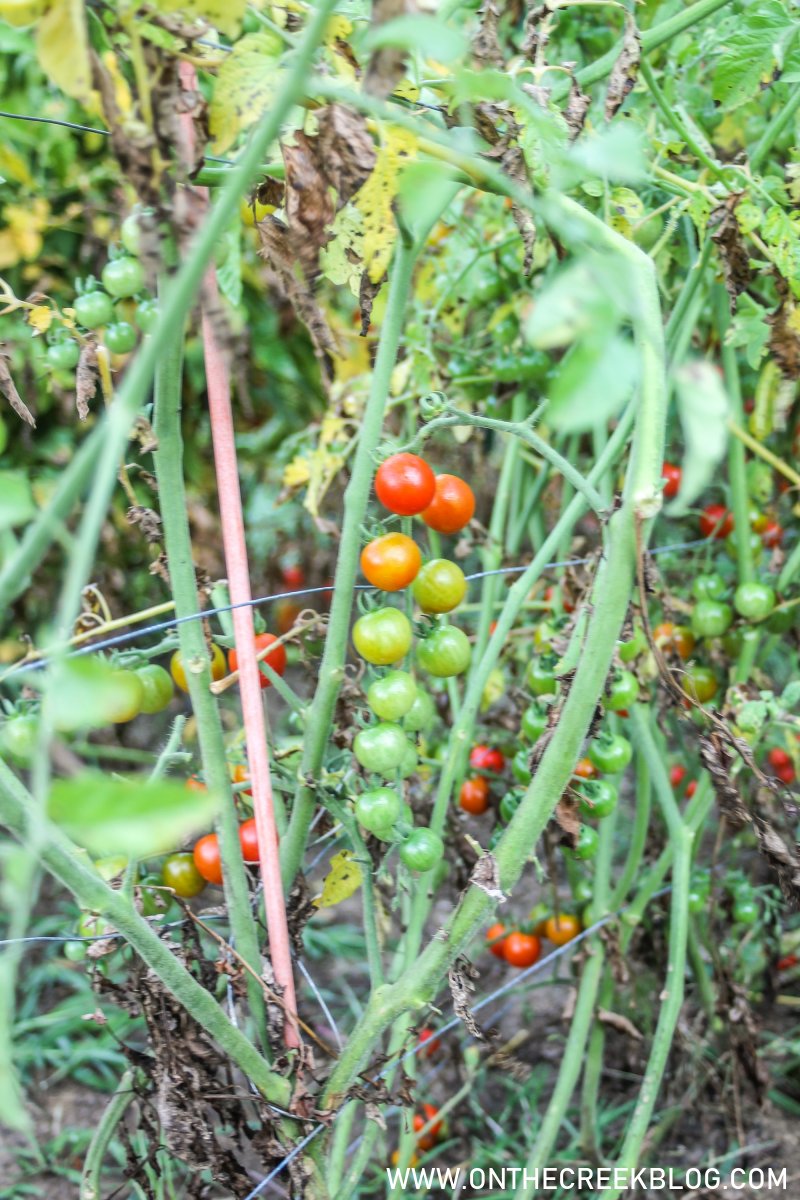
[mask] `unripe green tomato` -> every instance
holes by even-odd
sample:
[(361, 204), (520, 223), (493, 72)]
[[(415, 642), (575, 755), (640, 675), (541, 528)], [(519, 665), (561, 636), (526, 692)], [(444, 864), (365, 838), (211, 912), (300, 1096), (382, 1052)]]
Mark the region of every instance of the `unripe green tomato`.
[(661, 213), (655, 213), (649, 217), (634, 230), (634, 240), (646, 251), (652, 250), (664, 232), (664, 219)]
[(417, 770), (419, 763), (419, 758), (416, 747), (409, 741), (403, 758), (398, 768), (399, 777), (404, 780), (411, 776)]
[[(752, 559), (754, 563), (758, 563), (762, 558), (764, 550), (764, 545), (760, 533), (754, 530), (749, 530), (748, 535)], [(724, 541), (724, 549), (731, 559), (736, 560), (738, 555), (736, 535), (735, 532), (728, 535)]]
[(416, 683), (416, 695), (413, 703), (403, 719), (402, 724), (405, 731), (415, 733), (429, 728), (437, 718), (437, 712), (434, 700), (430, 693)]
[(621, 670), (614, 673), (603, 697), (603, 704), (605, 708), (611, 711), (627, 710), (635, 703), (639, 694), (639, 685), (635, 675), (627, 670)]
[(378, 836), (387, 835), (402, 813), (402, 799), (397, 792), (387, 787), (379, 787), (362, 793), (355, 801), (355, 812), (358, 822), (368, 831)]
[(139, 906), (144, 917), (163, 916), (171, 906), (173, 902), (170, 894), (160, 890), (162, 881), (160, 875), (153, 873), (147, 873), (139, 882)]
[(733, 914), (734, 920), (738, 923), (746, 925), (753, 925), (758, 921), (760, 914), (760, 910), (759, 906), (755, 900), (744, 897), (735, 901), (733, 908)]
[(690, 913), (697, 914), (702, 913), (706, 909), (708, 898), (708, 893), (696, 887), (692, 886), (688, 894), (688, 908)]
[(686, 671), (681, 680), (681, 688), (687, 696), (702, 704), (712, 699), (717, 693), (719, 686), (719, 682), (713, 670), (707, 667), (697, 665)]
[(371, 683), (367, 693), (367, 703), (378, 718), (385, 721), (397, 721), (409, 713), (417, 696), (417, 686), (412, 676), (407, 672), (400, 670), (393, 670)]
[(529, 765), (529, 750), (523, 746), (515, 754), (512, 759), (511, 765), (512, 773), (517, 780), (524, 785), (530, 784), (532, 776)]
[(159, 316), (159, 310), (157, 300), (147, 298), (139, 301), (136, 306), (135, 319), (136, 323), (142, 332), (146, 334), (152, 332), (158, 322)]
[(512, 789), (505, 794), (502, 798), (499, 805), (499, 816), (503, 824), (508, 824), (521, 803), (525, 793), (519, 789)]
[(586, 860), (592, 858), (596, 855), (598, 846), (598, 835), (594, 828), (588, 825), (581, 825), (576, 845), (571, 848), (566, 848), (566, 853), (573, 858), (581, 860)]
[(111, 695), (108, 713), (108, 720), (113, 723), (124, 723), (133, 719), (140, 713), (144, 694), (144, 688), (141, 680), (135, 672), (123, 668), (113, 670), (110, 677), (113, 681), (114, 685), (113, 695)]
[(721, 601), (708, 599), (697, 601), (691, 615), (691, 628), (695, 636), (707, 638), (722, 636), (729, 628), (733, 619), (733, 611), (729, 605)]
[(141, 246), (141, 230), (138, 213), (135, 211), (129, 214), (123, 221), (120, 231), (120, 240), (122, 245), (129, 255), (136, 257), (140, 254)]
[(95, 329), (108, 324), (113, 319), (113, 307), (111, 299), (103, 290), (93, 290), (79, 295), (74, 302), (74, 309), (76, 318), (81, 325), (88, 329)]
[(463, 571), (454, 562), (444, 559), (433, 559), (423, 565), (412, 585), (413, 596), (422, 611), (429, 614), (440, 614), (452, 611), (464, 598), (468, 586)]
[(590, 760), (599, 771), (604, 774), (618, 774), (625, 770), (632, 758), (632, 748), (630, 742), (620, 735), (605, 733), (592, 742), (588, 749), (588, 756)]
[(402, 764), (408, 745), (408, 740), (399, 725), (384, 722), (360, 731), (356, 736), (353, 743), (353, 751), (359, 763), (367, 770), (383, 775), (387, 775), (395, 771)]
[(763, 506), (768, 504), (772, 498), (774, 489), (774, 480), (772, 468), (768, 464), (757, 458), (753, 458), (748, 463), (746, 469), (747, 488), (750, 496), (755, 503)]
[(432, 830), (426, 827), (421, 827), (413, 830), (401, 846), (399, 852), (401, 861), (411, 870), (421, 872), (427, 871), (434, 867), (443, 856), (444, 846), (440, 837)]
[(636, 626), (632, 636), (629, 640), (620, 642), (618, 652), (620, 660), (625, 663), (631, 662), (647, 649), (648, 643), (643, 630), (640, 626)]
[(767, 628), (770, 633), (784, 633), (793, 628), (797, 617), (798, 608), (796, 607), (786, 608), (778, 607), (771, 613), (766, 623)]
[(57, 341), (50, 344), (47, 349), (47, 358), (49, 365), (58, 370), (73, 370), (77, 365), (80, 358), (80, 348), (77, 342), (71, 338)]
[(768, 585), (755, 582), (746, 582), (739, 585), (734, 595), (734, 605), (738, 613), (747, 620), (758, 622), (766, 619), (770, 614), (775, 606), (776, 598), (774, 590)]
[(37, 719), (31, 714), (20, 713), (10, 717), (0, 728), (0, 751), (18, 766), (25, 766), (29, 764), (36, 749), (38, 724)]
[(539, 738), (546, 728), (548, 717), (547, 710), (533, 702), (523, 713), (521, 721), (521, 730), (523, 734), (529, 741), (534, 742)]
[(459, 628), (452, 626), (444, 626), (436, 629), (417, 645), (417, 660), (421, 668), (432, 675), (442, 678), (455, 676), (463, 673), (469, 667), (471, 656), (471, 646), (465, 633)]
[(135, 347), (137, 339), (136, 332), (132, 325), (125, 321), (117, 321), (107, 326), (104, 335), (104, 341), (109, 351), (115, 354), (125, 354), (129, 352)]
[(86, 911), (81, 913), (76, 926), (76, 931), (80, 937), (93, 938), (98, 938), (107, 936), (115, 931), (115, 927), (106, 919), (96, 913)]
[(592, 900), (594, 893), (592, 882), (585, 876), (581, 875), (576, 878), (572, 885), (572, 894), (575, 900), (578, 905), (586, 904)]
[(555, 675), (556, 662), (553, 656), (547, 655), (532, 659), (526, 673), (526, 686), (536, 695), (555, 694), (557, 686)]
[(103, 286), (110, 295), (117, 299), (131, 297), (144, 288), (145, 276), (144, 270), (139, 260), (131, 256), (122, 256), (108, 262), (104, 268), (101, 275)]
[(83, 941), (76, 940), (63, 943), (62, 952), (64, 957), (73, 962), (83, 961), (86, 957), (89, 943)]
[(164, 668), (156, 664), (149, 664), (137, 669), (136, 673), (142, 685), (143, 691), (143, 696), (141, 704), (141, 713), (152, 714), (160, 712), (167, 708), (174, 695), (174, 689), (171, 676)]
[(579, 787), (581, 798), (579, 805), (579, 812), (584, 819), (601, 819), (611, 814), (617, 806), (618, 800), (618, 791), (611, 783), (604, 779), (582, 781)]
[(721, 600), (725, 595), (728, 589), (724, 579), (718, 572), (697, 576), (692, 585), (692, 593), (696, 600)]
[(384, 607), (366, 613), (357, 620), (353, 628), (352, 639), (357, 652), (368, 662), (374, 665), (392, 665), (406, 656), (412, 644), (412, 626), (403, 612), (393, 607)]

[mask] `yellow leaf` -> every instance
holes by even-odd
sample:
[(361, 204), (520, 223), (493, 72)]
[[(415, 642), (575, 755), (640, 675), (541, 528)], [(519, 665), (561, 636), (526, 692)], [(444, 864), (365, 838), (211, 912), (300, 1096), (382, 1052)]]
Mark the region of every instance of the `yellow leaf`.
[(53, 0), (52, 4), (37, 26), (36, 33), (37, 54), (41, 68), (51, 81), (66, 94), (84, 102), (89, 102), (91, 91), (91, 72), (84, 4), (81, 0)]
[(268, 32), (247, 35), (240, 39), (219, 69), (212, 99), (209, 108), (209, 128), (216, 150), (225, 151), (233, 144), (240, 133), (261, 118), (282, 83), (282, 72), (275, 66), (283, 45), (277, 35)]
[(157, 0), (153, 7), (163, 12), (179, 12), (191, 21), (201, 20), (213, 26), (227, 36), (234, 37), (238, 34), (246, 8), (246, 0)]
[(0, 175), (28, 187), (33, 186), (33, 179), (30, 173), (26, 162), (11, 146), (7, 144), (0, 144)]
[(418, 100), (420, 93), (420, 88), (408, 79), (402, 79), (394, 90), (393, 95), (411, 102)]
[(308, 460), (301, 456), (296, 456), (284, 469), (282, 478), (282, 482), (284, 487), (294, 488), (299, 487), (307, 483), (310, 478), (310, 469)]
[(353, 30), (353, 24), (348, 18), (342, 15), (335, 14), (329, 20), (326, 26), (324, 38), (325, 44), (330, 44), (338, 40), (345, 40), (349, 37)]
[(353, 859), (351, 851), (344, 849), (331, 859), (329, 872), (323, 882), (322, 894), (312, 902), (318, 907), (332, 907), (342, 902), (355, 893), (362, 884), (363, 878), (361, 866)]
[(52, 323), (53, 315), (53, 311), (49, 306), (43, 305), (36, 305), (28, 311), (27, 320), (30, 325), (34, 328), (37, 334), (42, 334), (46, 333)]
[(496, 667), (490, 673), (483, 692), (481, 702), (481, 710), (485, 712), (493, 704), (505, 694), (506, 688), (504, 674), (502, 668)]
[(0, 0), (0, 19), (15, 27), (22, 27), (32, 24), (42, 16), (46, 10), (49, 0)]
[(393, 202), (398, 190), (398, 180), (404, 165), (413, 160), (417, 144), (416, 135), (405, 130), (390, 127), (386, 132), (384, 141), (379, 149), (372, 173), (353, 198), (353, 203), (363, 215), (363, 238), (364, 264), (371, 282), (376, 283), (382, 278), (388, 267), (397, 233), (392, 208)]
[(113, 84), (116, 104), (122, 116), (127, 117), (133, 113), (133, 103), (130, 89), (127, 82), (119, 69), (118, 60), (113, 51), (109, 50), (101, 55), (103, 64), (107, 71)]
[(7, 205), (2, 209), (7, 228), (0, 233), (0, 269), (15, 265), (22, 260), (33, 260), (39, 256), (43, 243), (41, 232), (46, 226), (50, 211), (47, 201), (42, 198), (38, 198), (27, 205)]
[(327, 446), (337, 440), (345, 431), (347, 424), (346, 420), (335, 413), (329, 411), (324, 416), (322, 422), (320, 436), (320, 445)]

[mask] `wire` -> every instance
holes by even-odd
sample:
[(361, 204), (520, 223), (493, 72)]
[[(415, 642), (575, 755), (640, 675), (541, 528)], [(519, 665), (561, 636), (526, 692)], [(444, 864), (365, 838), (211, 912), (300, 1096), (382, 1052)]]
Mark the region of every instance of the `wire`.
[[(202, 620), (243, 607), (253, 607), (281, 600), (333, 592), (333, 584), (310, 588), (261, 596), (234, 604), (205, 609), (200, 612), (181, 617), (176, 617), (106, 639), (69, 652), (64, 657), (72, 658), (94, 653), (133, 642), (152, 634), (168, 631), (184, 623), (196, 620)], [(529, 568), (526, 564), (473, 573), (465, 576), (467, 581), (474, 581), (491, 576), (521, 574)], [(27, 664), (24, 660), (4, 673), (4, 680), (16, 674), (44, 669), (51, 661), (46, 657)], [(705, 538), (684, 542), (667, 544), (649, 551), (652, 556), (707, 544), (710, 539)], [(542, 567), (543, 571), (552, 569), (590, 564), (593, 560), (593, 556), (549, 562)], [(373, 590), (370, 584), (355, 584), (354, 590)]]

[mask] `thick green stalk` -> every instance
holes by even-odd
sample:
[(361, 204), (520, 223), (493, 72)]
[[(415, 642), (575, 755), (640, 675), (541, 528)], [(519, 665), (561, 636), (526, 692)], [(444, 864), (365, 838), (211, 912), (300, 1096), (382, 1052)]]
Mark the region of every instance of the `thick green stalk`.
[(796, 86), (791, 89), (789, 98), (784, 106), (765, 128), (750, 157), (750, 166), (752, 171), (756, 172), (776, 141), (790, 125), (800, 107), (800, 90)]
[(648, 766), (644, 755), (638, 755), (636, 759), (636, 776), (635, 813), (626, 862), (614, 888), (609, 905), (612, 910), (616, 910), (623, 902), (633, 881), (637, 878), (644, 853), (648, 833), (651, 805), (651, 786)]
[[(248, 998), (260, 1040), (265, 1034), (266, 1012), (263, 991), (258, 982), (262, 972), (258, 933), (250, 902), (249, 883), (240, 848), (236, 811), (233, 801), (218, 703), (210, 690), (211, 672), (202, 621), (182, 620), (178, 627), (179, 646), (196, 722), (205, 780), (210, 790), (224, 799), (217, 819), (227, 907), (237, 950), (256, 974), (247, 973)], [(183, 471), (183, 443), (181, 431), (182, 338), (176, 338), (160, 360), (156, 372), (153, 427), (158, 446), (154, 456), (168, 569), (177, 618), (194, 616), (199, 609)]]
[[(739, 583), (751, 582), (755, 577), (755, 571), (750, 536), (749, 504), (744, 445), (738, 437), (730, 437), (728, 451), (728, 469), (732, 498), (732, 508), (734, 519), (734, 537), (736, 546)], [(741, 427), (743, 415), (740, 380), (735, 347), (725, 340), (730, 321), (727, 295), (720, 286), (716, 296), (717, 324), (721, 347), (721, 355), (727, 392), (730, 403), (730, 418)]]
[(100, 1200), (102, 1183), (101, 1178), (102, 1168), (107, 1150), (116, 1130), (129, 1106), (136, 1097), (132, 1084), (134, 1074), (132, 1068), (124, 1071), (115, 1090), (104, 1111), (92, 1137), (82, 1170), (79, 1200)]
[[(182, 1005), (215, 1040), (220, 1047), (270, 1101), (283, 1108), (291, 1098), (291, 1082), (272, 1072), (269, 1065), (243, 1033), (230, 1022), (212, 995), (200, 985), (161, 939), (120, 893), (109, 887), (85, 860), (85, 854), (54, 827), (48, 827), (42, 851), (42, 863), (76, 898), (81, 907), (106, 916)], [(0, 758), (0, 821), (20, 840), (25, 840), (32, 801), (30, 794)]]

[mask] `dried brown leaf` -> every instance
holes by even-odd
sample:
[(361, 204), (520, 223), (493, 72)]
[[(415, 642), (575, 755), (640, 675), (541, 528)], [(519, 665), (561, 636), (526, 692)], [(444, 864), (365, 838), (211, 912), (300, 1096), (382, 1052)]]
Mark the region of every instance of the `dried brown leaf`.
[(537, 50), (544, 50), (549, 40), (551, 25), (549, 20), (544, 20), (551, 14), (547, 4), (538, 4), (531, 7), (528, 11), (525, 22), (521, 53), (531, 61), (536, 59)]
[(5, 397), (19, 417), (33, 428), (37, 427), (35, 419), (19, 395), (8, 366), (8, 357), (4, 351), (0, 350), (0, 391)]
[(490, 852), (481, 856), (476, 863), (470, 876), (469, 882), (476, 887), (485, 892), (487, 896), (502, 903), (507, 899), (500, 886), (499, 872), (496, 860)]
[(569, 128), (569, 140), (574, 141), (582, 131), (591, 102), (591, 97), (582, 91), (577, 79), (573, 76), (568, 101), (564, 114), (564, 118)]
[[(404, 75), (405, 69), (406, 51), (388, 46), (376, 49), (370, 57), (364, 79), (363, 90), (369, 95), (383, 99), (390, 95)], [(413, 0), (374, 0), (371, 12), (371, 27), (375, 28), (414, 10)]]
[(768, 344), (769, 349), (784, 377), (790, 379), (800, 379), (800, 310), (787, 290), (781, 303), (776, 310), (765, 318), (771, 328)]
[(558, 802), (554, 814), (557, 823), (573, 847), (577, 844), (581, 824), (578, 812), (578, 801), (575, 796), (565, 793)]
[(479, 977), (479, 973), (472, 964), (464, 956), (459, 956), (450, 968), (448, 975), (448, 981), (456, 1016), (460, 1019), (470, 1033), (479, 1041), (488, 1041), (487, 1037), (476, 1021), (472, 1014), (470, 1006), (475, 987), (474, 981)]
[(737, 297), (749, 285), (751, 274), (748, 252), (735, 213), (736, 206), (744, 193), (732, 193), (709, 214), (708, 227), (712, 239), (719, 249), (724, 272), (725, 284), (729, 296), (731, 312), (735, 310)]
[(286, 170), (285, 183), (285, 207), (291, 244), (308, 282), (312, 283), (318, 272), (319, 251), (329, 239), (329, 229), (334, 216), (334, 205), (329, 192), (327, 176), (321, 168), (315, 140), (299, 130), (294, 135), (293, 144), (283, 143), (282, 150)]
[(644, 1037), (628, 1018), (623, 1015), (609, 1010), (599, 1009), (597, 1013), (597, 1019), (601, 1022), (629, 1036), (634, 1040), (641, 1041)]
[(93, 342), (89, 341), (82, 347), (76, 373), (76, 406), (78, 414), (80, 420), (85, 420), (90, 410), (90, 402), (96, 394), (99, 379), (97, 363), (96, 346)]
[(500, 13), (499, 9), (493, 0), (488, 0), (479, 12), (480, 22), (472, 41), (472, 53), (476, 60), (484, 66), (497, 67), (503, 67), (505, 60), (498, 36), (498, 28)]
[(319, 133), (316, 142), (316, 153), (329, 183), (337, 192), (337, 209), (341, 208), (360, 188), (373, 170), (377, 155), (374, 142), (367, 128), (366, 119), (360, 114), (340, 104), (330, 104), (316, 113)]
[(622, 105), (636, 82), (641, 56), (641, 38), (633, 17), (626, 13), (622, 48), (609, 77), (605, 103), (605, 118), (610, 121)]

